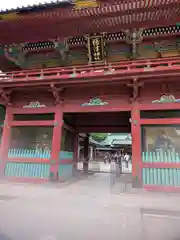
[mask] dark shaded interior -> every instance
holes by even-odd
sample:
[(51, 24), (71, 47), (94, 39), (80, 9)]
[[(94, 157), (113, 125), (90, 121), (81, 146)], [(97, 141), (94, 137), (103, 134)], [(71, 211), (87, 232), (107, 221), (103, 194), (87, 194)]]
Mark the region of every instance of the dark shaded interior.
[(131, 118), (130, 112), (106, 112), (96, 113), (98, 112), (92, 113), (88, 112), (86, 113), (65, 113), (64, 116), (64, 122), (69, 125), (73, 127), (83, 127), (91, 128), (95, 127), (112, 128), (118, 127), (126, 129), (126, 132), (130, 132), (131, 131), (130, 120), (130, 116)]
[(140, 111), (140, 117), (143, 119), (148, 119), (163, 118), (180, 118), (180, 111), (178, 110), (170, 110), (166, 109), (164, 110), (148, 110)]
[(47, 114), (15, 114), (14, 116), (14, 120), (17, 121), (39, 121), (50, 120), (54, 120), (54, 113), (47, 113), (49, 114), (45, 113)]
[(15, 149), (23, 149), (27, 148), (28, 149), (36, 149), (37, 146), (44, 148), (45, 146), (51, 149), (52, 140), (53, 134), (53, 127), (43, 126), (15, 126), (17, 127), (12, 127), (11, 132), (11, 141), (10, 148)]

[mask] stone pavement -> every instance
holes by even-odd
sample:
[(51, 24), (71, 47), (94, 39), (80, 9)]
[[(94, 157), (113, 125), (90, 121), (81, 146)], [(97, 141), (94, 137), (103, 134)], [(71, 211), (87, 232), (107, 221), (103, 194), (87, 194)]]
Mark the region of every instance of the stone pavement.
[(111, 187), (109, 174), (95, 174), (70, 184), (46, 184), (42, 185), (14, 183), (4, 182), (0, 183), (0, 240), (56, 240), (65, 239), (70, 240), (95, 239), (136, 239), (140, 240), (145, 239), (162, 240), (176, 240), (180, 239), (180, 195), (176, 194), (154, 193), (149, 193), (139, 190), (133, 192), (116, 191), (121, 186), (117, 182), (112, 189)]
[[(89, 170), (103, 172), (109, 172), (111, 171), (111, 167), (110, 164), (106, 163), (106, 165), (104, 162), (100, 161), (90, 161), (88, 167)], [(122, 172), (125, 173), (132, 173), (132, 165), (130, 162), (127, 167), (126, 165), (123, 161), (122, 164)], [(84, 169), (83, 168), (83, 162), (78, 162), (77, 168), (80, 170)]]

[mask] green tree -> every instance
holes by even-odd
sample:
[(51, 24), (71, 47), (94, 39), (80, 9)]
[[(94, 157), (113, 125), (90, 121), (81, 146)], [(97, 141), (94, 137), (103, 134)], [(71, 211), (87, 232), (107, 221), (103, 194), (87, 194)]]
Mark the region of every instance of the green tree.
[(91, 136), (95, 141), (100, 142), (104, 140), (105, 140), (106, 136), (107, 138), (107, 133), (92, 133)]

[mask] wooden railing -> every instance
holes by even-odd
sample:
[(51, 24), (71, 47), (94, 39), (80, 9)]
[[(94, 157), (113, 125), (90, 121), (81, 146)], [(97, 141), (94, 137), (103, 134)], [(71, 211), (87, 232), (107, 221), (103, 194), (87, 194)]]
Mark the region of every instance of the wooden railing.
[[(40, 149), (38, 150), (36, 149), (21, 148), (17, 149), (9, 149), (8, 152), (8, 157), (11, 161), (12, 158), (27, 159), (50, 159), (51, 155), (51, 151), (49, 150), (45, 151), (47, 150)], [(69, 159), (73, 159), (73, 152), (63, 151), (62, 150), (59, 154), (59, 160)]]
[(171, 186), (175, 187), (180, 186), (180, 156), (179, 152), (177, 152), (173, 149), (165, 152), (162, 151), (164, 150), (160, 150), (156, 152), (143, 152), (142, 155), (142, 176), (143, 184), (146, 185), (153, 185), (158, 186), (156, 185), (167, 186)]
[(33, 158), (46, 159), (50, 159), (50, 156), (51, 152), (49, 151), (38, 150), (30, 149), (9, 149), (8, 154), (8, 158)]
[(3, 82), (26, 81), (33, 81), (48, 79), (68, 79), (77, 78), (75, 79), (82, 78), (86, 78), (98, 76), (110, 75), (114, 74), (115, 75), (121, 75), (136, 74), (144, 72), (162, 71), (171, 70), (180, 70), (180, 58), (168, 58), (166, 59), (153, 59), (143, 60), (118, 62), (110, 64), (87, 65), (85, 66), (62, 67), (54, 68), (39, 69), (9, 72), (0, 74), (0, 81)]

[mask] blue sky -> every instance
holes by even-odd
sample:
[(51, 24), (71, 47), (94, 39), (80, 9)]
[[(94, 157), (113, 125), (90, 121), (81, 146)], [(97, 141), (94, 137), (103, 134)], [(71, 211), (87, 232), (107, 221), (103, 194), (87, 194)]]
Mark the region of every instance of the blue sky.
[(45, 3), (58, 2), (62, 2), (67, 0), (57, 0), (59, 1), (55, 0), (0, 0), (0, 8), (1, 12), (3, 10), (16, 8), (20, 7), (25, 6), (25, 7), (29, 5), (31, 6), (35, 4), (36, 5)]

